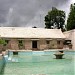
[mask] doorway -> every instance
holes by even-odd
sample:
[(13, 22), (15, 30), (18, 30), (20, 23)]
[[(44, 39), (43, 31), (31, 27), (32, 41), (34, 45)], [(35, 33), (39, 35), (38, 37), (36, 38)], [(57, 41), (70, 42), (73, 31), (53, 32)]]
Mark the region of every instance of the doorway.
[(37, 48), (37, 41), (32, 41), (32, 48)]

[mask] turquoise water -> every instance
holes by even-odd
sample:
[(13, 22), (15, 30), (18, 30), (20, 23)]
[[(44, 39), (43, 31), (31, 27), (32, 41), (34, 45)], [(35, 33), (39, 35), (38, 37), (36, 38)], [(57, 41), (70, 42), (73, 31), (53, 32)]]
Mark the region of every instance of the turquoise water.
[(4, 57), (1, 57), (4, 59), (0, 59), (0, 75), (3, 75), (6, 62)]
[[(74, 66), (75, 60), (74, 61), (75, 57), (75, 52), (70, 52), (72, 51), (66, 52), (68, 51), (63, 52), (66, 54), (63, 56), (63, 59), (55, 59), (54, 53), (56, 52), (52, 51), (45, 51), (47, 52), (40, 51), (36, 51), (31, 52), (19, 52), (18, 55), (13, 55), (13, 53), (11, 52), (9, 52), (9, 58), (7, 54), (5, 57), (5, 60), (3, 57), (3, 60), (0, 60), (0, 69), (4, 69), (2, 70), (0, 75), (75, 75), (75, 64)], [(2, 63), (4, 66), (1, 66)], [(3, 63), (4, 62), (6, 63)]]

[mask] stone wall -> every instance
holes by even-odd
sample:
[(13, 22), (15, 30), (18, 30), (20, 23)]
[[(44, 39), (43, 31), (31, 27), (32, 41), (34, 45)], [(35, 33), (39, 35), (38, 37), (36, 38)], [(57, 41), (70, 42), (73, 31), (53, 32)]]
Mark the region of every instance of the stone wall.
[(28, 50), (32, 49), (32, 47), (31, 40), (29, 39), (25, 39), (25, 49)]
[(0, 53), (2, 51), (3, 45), (0, 44)]
[(44, 39), (40, 39), (39, 42), (40, 46), (39, 49), (46, 49), (47, 45), (46, 47), (46, 40)]
[(61, 42), (60, 43), (59, 45), (57, 42), (57, 49), (63, 49), (64, 45), (63, 44), (64, 40), (56, 40)]
[(10, 46), (9, 44), (10, 48), (10, 49), (14, 50), (18, 50), (19, 49), (18, 44), (18, 40), (16, 39), (11, 39), (9, 42)]
[[(37, 41), (37, 48), (35, 48), (39, 50), (52, 49), (56, 49), (63, 48), (63, 40), (60, 40), (60, 44), (57, 43), (58, 40), (56, 39), (48, 40), (44, 39), (35, 40)], [(19, 45), (19, 41), (18, 40), (20, 39), (8, 39), (10, 40), (6, 46), (6, 49), (19, 50), (20, 49), (18, 43)], [(22, 49), (28, 50), (32, 50), (33, 49), (32, 46), (32, 41), (34, 41), (34, 38), (33, 40), (31, 39), (22, 39), (23, 43), (23, 48)], [(49, 41), (49, 43), (46, 42)]]

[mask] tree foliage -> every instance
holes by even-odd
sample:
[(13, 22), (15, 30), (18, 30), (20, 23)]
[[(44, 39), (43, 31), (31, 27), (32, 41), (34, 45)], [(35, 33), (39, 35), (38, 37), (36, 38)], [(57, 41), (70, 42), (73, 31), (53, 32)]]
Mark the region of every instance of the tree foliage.
[(61, 10), (56, 9), (58, 8), (53, 7), (51, 11), (50, 10), (46, 16), (45, 17), (45, 21), (44, 19), (45, 23), (45, 28), (54, 29), (55, 28), (60, 29), (60, 27), (63, 32), (64, 28), (65, 23), (64, 25), (65, 21), (65, 12)]
[(0, 44), (6, 45), (7, 44), (4, 39), (1, 39), (0, 37)]
[(70, 30), (75, 29), (75, 3), (73, 5), (72, 3), (70, 7), (70, 11), (67, 21), (67, 30)]

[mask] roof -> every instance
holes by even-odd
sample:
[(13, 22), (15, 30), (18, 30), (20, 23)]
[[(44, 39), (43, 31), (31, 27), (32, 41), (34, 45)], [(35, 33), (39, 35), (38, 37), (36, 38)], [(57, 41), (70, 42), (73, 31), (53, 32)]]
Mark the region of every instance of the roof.
[(0, 27), (0, 37), (9, 38), (65, 38), (65, 37), (61, 31), (60, 29), (51, 29), (37, 28), (32, 28), (18, 27)]
[(64, 34), (66, 38), (66, 40), (70, 40), (75, 37), (74, 32), (75, 34), (75, 29), (67, 31), (66, 31), (62, 34)]

